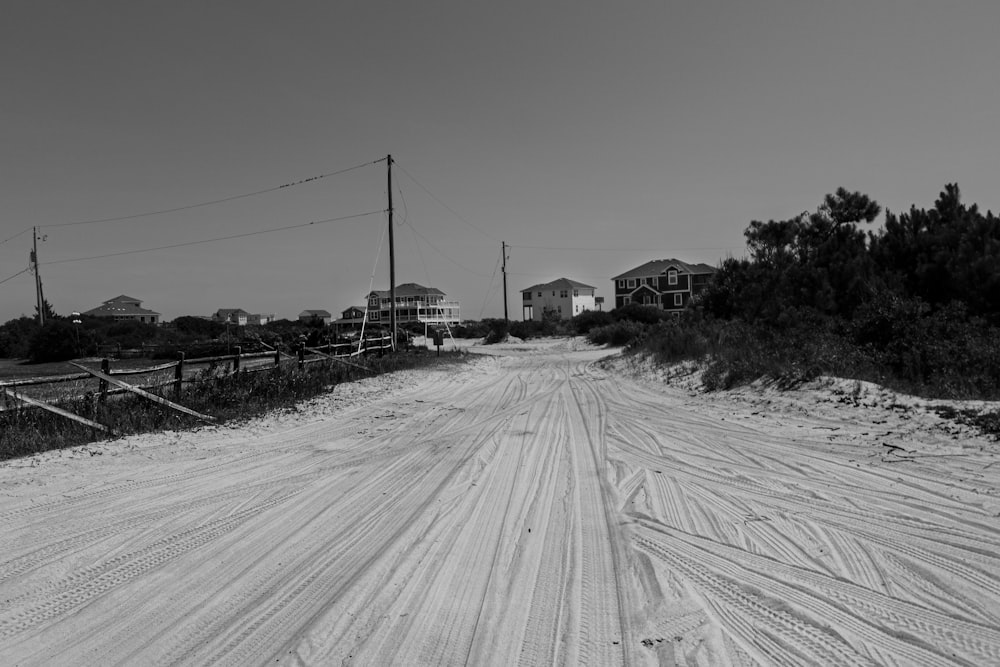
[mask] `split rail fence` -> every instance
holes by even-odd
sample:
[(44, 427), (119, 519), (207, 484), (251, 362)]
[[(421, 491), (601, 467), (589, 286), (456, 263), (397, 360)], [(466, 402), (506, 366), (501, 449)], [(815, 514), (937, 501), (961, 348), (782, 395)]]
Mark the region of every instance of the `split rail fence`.
[[(180, 352), (177, 360), (151, 367), (112, 369), (110, 359), (104, 358), (98, 370), (71, 361), (82, 372), (53, 376), (5, 380), (0, 380), (0, 412), (27, 409), (41, 409), (88, 426), (98, 431), (112, 434), (110, 428), (94, 420), (58, 407), (55, 402), (89, 400), (103, 406), (111, 395), (135, 394), (173, 410), (187, 414), (207, 422), (214, 422), (216, 418), (192, 410), (152, 391), (172, 386), (172, 398), (180, 397), (183, 384), (208, 381), (242, 372), (247, 373), (271, 370), (285, 363), (296, 363), (301, 368), (314, 363), (332, 361), (367, 370), (364, 366), (347, 361), (354, 356), (376, 354), (380, 356), (392, 350), (391, 336), (368, 337), (357, 343), (332, 344), (316, 348), (300, 345), (293, 356), (278, 350), (243, 354), (237, 345), (233, 354), (188, 359)], [(95, 381), (97, 390), (82, 391), (85, 385)], [(121, 377), (136, 377), (138, 382), (127, 382)], [(31, 387), (32, 396), (22, 392), (23, 387)], [(56, 387), (69, 383), (76, 383), (73, 387), (65, 388)], [(96, 414), (96, 405), (90, 412)]]

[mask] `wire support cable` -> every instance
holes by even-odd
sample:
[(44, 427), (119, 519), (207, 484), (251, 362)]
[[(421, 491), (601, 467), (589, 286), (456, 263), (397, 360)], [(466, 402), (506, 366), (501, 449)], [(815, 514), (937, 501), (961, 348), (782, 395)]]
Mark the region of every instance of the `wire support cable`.
[(29, 266), (14, 274), (4, 279), (0, 280), (0, 284), (5, 283), (22, 274), (29, 272), (32, 268)]
[(408, 225), (418, 237), (424, 241), (427, 245), (444, 258), (456, 266), (474, 275), (482, 277), (488, 277), (487, 274), (470, 269), (449, 256), (433, 244), (410, 223)]
[(33, 229), (29, 227), (7, 238), (0, 241), (0, 245), (12, 240), (30, 231)]
[(401, 165), (395, 160), (392, 161), (399, 169), (404, 174), (427, 194), (439, 204), (451, 213), (462, 222), (473, 229), (479, 232), (491, 240), (496, 241), (500, 240), (467, 220), (444, 202), (421, 183)]
[(46, 228), (75, 226), (118, 221), (148, 217), (171, 213), (224, 203), (260, 195), (297, 186), (342, 174), (376, 164), (386, 159), (382, 158), (336, 171), (324, 173), (296, 181), (260, 190), (209, 201), (135, 214), (112, 217), (39, 225)]
[(250, 232), (199, 240), (141, 249), (137, 249), (92, 256), (41, 262), (40, 265), (52, 265), (91, 260), (170, 249), (185, 247), (208, 243), (241, 238), (329, 223), (364, 217), (383, 213), (382, 209), (378, 210), (326, 219)]

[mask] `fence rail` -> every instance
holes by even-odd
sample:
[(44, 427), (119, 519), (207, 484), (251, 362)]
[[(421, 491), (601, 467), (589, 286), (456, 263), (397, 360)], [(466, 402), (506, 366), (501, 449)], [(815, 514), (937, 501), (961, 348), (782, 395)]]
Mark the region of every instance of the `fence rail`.
[[(314, 348), (300, 345), (293, 356), (277, 350), (244, 354), (237, 345), (233, 354), (188, 359), (180, 352), (177, 360), (149, 367), (112, 369), (110, 359), (102, 359), (98, 370), (73, 362), (82, 372), (42, 377), (0, 380), (0, 397), (7, 399), (0, 402), (0, 412), (15, 410), (40, 409), (86, 424), (98, 430), (109, 430), (100, 424), (69, 412), (52, 404), (59, 401), (70, 401), (91, 398), (102, 404), (111, 396), (132, 393), (172, 409), (192, 415), (207, 421), (214, 420), (210, 415), (203, 415), (148, 391), (172, 386), (174, 398), (179, 397), (183, 383), (195, 383), (234, 374), (264, 371), (278, 367), (285, 363), (295, 363), (301, 368), (312, 363), (332, 360), (361, 368), (365, 368), (345, 360), (360, 355), (382, 354), (392, 350), (392, 338), (388, 335), (367, 337), (355, 343), (332, 344)], [(80, 394), (77, 388), (67, 391), (59, 391), (53, 386), (73, 382), (88, 382), (97, 380), (96, 392), (90, 391)], [(25, 395), (19, 388), (51, 386), (50, 390), (44, 397)], [(125, 382), (117, 378), (129, 376), (147, 376), (141, 383)], [(259, 363), (267, 359), (271, 363)]]

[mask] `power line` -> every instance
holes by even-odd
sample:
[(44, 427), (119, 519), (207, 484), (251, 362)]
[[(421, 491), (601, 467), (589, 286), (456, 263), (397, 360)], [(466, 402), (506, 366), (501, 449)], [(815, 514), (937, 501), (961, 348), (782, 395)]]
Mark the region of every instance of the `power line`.
[(30, 271), (30, 266), (2, 280), (0, 280), (0, 284), (5, 283), (22, 274)]
[(16, 234), (5, 239), (0, 241), (0, 245), (1, 245), (18, 237), (30, 231), (33, 229), (29, 227)]
[(471, 270), (450, 257), (434, 245), (410, 223), (407, 225), (412, 229), (415, 234), (440, 255), (455, 265), (464, 270), (475, 275), (483, 277), (488, 277), (486, 274)]
[(265, 189), (214, 200), (148, 212), (105, 218), (39, 225), (39, 227), (65, 227), (126, 220), (165, 214), (223, 203), (259, 195), (308, 183), (345, 173), (375, 164), (386, 159), (382, 159), (364, 163), (347, 168), (314, 176), (296, 181)]
[(411, 180), (433, 199), (457, 218), (465, 224), (479, 232), (488, 238), (495, 241), (499, 240), (487, 232), (467, 220), (455, 211), (423, 185), (394, 159), (394, 164)]
[(487, 293), (481, 309), (479, 319), (481, 320), (490, 299), (495, 292), (494, 286), (494, 282), (497, 270), (500, 266), (501, 258), (498, 257), (490, 280), (490, 284), (487, 289)]
[(226, 236), (142, 249), (131, 250), (86, 257), (58, 260), (39, 263), (45, 265), (50, 265), (92, 260), (134, 254), (191, 246), (207, 243), (253, 236), (287, 230), (363, 217), (383, 213), (382, 210), (356, 214), (280, 227)]

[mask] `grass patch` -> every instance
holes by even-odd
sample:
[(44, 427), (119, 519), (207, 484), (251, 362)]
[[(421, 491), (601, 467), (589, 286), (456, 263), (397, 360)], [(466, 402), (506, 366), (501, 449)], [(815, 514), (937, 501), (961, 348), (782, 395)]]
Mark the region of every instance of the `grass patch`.
[[(205, 371), (199, 382), (186, 384), (178, 397), (169, 388), (150, 391), (198, 412), (213, 416), (220, 422), (249, 419), (273, 410), (290, 408), (300, 401), (321, 395), (338, 384), (406, 369), (446, 367), (466, 363), (467, 354), (443, 352), (440, 357), (427, 351), (417, 350), (376, 357), (360, 357), (349, 360), (361, 368), (333, 361), (313, 363), (301, 368), (291, 362), (268, 370), (214, 377), (211, 370)], [(86, 426), (39, 409), (18, 408), (0, 413), (0, 460), (22, 457), (45, 451), (78, 446), (105, 439), (105, 435)], [(131, 394), (112, 396), (102, 406), (92, 394), (85, 397), (57, 402), (57, 406), (110, 427), (118, 435), (187, 429), (203, 424), (200, 420)]]

